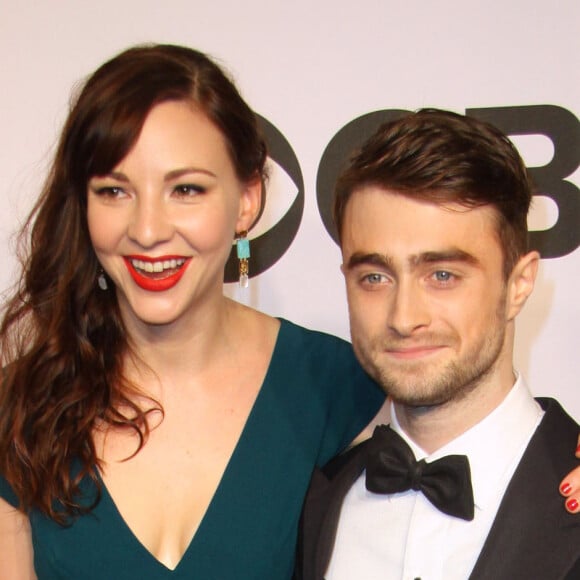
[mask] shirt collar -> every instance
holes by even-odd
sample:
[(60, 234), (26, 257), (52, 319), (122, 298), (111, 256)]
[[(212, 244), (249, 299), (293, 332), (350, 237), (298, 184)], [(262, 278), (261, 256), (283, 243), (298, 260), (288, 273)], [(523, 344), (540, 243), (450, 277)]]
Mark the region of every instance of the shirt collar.
[(485, 509), (499, 491), (504, 489), (536, 428), (541, 420), (543, 412), (538, 404), (533, 398), (523, 378), (519, 374), (516, 382), (504, 400), (484, 419), (450, 442), (430, 455), (413, 442), (401, 428), (397, 419), (393, 403), (390, 409), (391, 427), (404, 438), (413, 451), (417, 459), (425, 458), (428, 462), (450, 454), (466, 455), (469, 459), (475, 504), (476, 508)]

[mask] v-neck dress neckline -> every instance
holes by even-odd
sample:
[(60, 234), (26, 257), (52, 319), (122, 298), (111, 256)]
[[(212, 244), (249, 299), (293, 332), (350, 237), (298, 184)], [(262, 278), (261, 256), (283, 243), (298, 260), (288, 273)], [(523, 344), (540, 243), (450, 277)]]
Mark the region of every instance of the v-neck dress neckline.
[(128, 535), (127, 541), (135, 544), (135, 550), (142, 551), (144, 559), (152, 559), (154, 567), (156, 564), (163, 573), (170, 575), (178, 573), (181, 566), (185, 564), (184, 560), (190, 556), (190, 552), (195, 550), (196, 539), (201, 534), (203, 535), (205, 527), (211, 526), (211, 515), (214, 510), (219, 510), (221, 491), (222, 487), (227, 486), (230, 472), (235, 468), (239, 448), (245, 446), (245, 440), (252, 435), (245, 436), (249, 426), (253, 421), (253, 414), (259, 414), (261, 405), (260, 401), (264, 387), (268, 382), (270, 372), (275, 366), (280, 344), (284, 339), (281, 335), (285, 332), (286, 324), (282, 320), (275, 341), (268, 368), (248, 416), (218, 484), (196, 531), (175, 568), (171, 569), (161, 562), (141, 541), (126, 521), (122, 515), (100, 474), (99, 479), (101, 486), (101, 502), (103, 502), (103, 508), (109, 512), (111, 518), (117, 520), (119, 533)]

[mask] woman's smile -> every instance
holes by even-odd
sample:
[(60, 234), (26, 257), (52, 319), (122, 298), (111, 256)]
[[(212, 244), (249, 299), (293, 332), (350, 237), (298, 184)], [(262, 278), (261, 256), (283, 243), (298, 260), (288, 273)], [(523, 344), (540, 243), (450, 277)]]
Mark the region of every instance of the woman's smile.
[(171, 256), (164, 256), (157, 258), (150, 258), (142, 256), (125, 256), (124, 259), (128, 270), (136, 284), (141, 288), (148, 291), (158, 292), (167, 290), (173, 287), (179, 282), (191, 260), (191, 257)]

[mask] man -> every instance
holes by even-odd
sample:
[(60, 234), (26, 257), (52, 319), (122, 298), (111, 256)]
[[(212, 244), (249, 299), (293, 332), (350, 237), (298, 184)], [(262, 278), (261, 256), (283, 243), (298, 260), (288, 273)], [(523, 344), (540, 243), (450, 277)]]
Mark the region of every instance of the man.
[(374, 436), (314, 475), (304, 514), (300, 573), (305, 580), (444, 579), (580, 579), (580, 520), (563, 509), (557, 491), (560, 479), (577, 464), (569, 450), (575, 448), (578, 426), (553, 399), (534, 400), (512, 363), (515, 319), (533, 290), (540, 254), (527, 248), (527, 217), (532, 191), (523, 162), (508, 139), (489, 124), (444, 111), (424, 110), (384, 125), (361, 149), (338, 179), (334, 212), (341, 244), (354, 350), (366, 370), (391, 396), (390, 425), (377, 428)]

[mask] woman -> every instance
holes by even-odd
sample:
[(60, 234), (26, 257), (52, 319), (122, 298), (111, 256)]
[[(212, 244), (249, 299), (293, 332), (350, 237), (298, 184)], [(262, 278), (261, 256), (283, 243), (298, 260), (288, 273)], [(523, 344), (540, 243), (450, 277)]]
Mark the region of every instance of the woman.
[(69, 114), (47, 183), (29, 221), (30, 244), (19, 289), (8, 303), (1, 328), (4, 380), (0, 396), (0, 560), (3, 577), (12, 579), (197, 578), (277, 580), (291, 577), (299, 511), (312, 470), (345, 447), (376, 413), (383, 397), (357, 365), (346, 342), (272, 318), (224, 298), (222, 291), (224, 266), (234, 240), (238, 240), (242, 276), (246, 255), (245, 234), (260, 213), (267, 152), (254, 115), (222, 71), (203, 54), (182, 47), (162, 45), (132, 48), (103, 65), (89, 79)]

